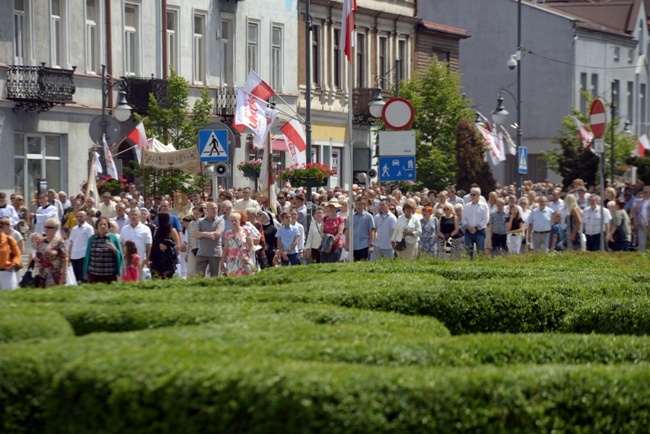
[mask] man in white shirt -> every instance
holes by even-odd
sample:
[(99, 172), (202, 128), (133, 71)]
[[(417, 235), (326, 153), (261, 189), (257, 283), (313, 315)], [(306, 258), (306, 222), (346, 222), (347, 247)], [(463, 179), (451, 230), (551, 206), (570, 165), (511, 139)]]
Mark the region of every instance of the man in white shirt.
[(489, 221), (489, 209), (487, 204), (480, 201), (480, 195), (481, 191), (479, 187), (475, 187), (470, 189), (470, 202), (466, 204), (463, 211), (462, 222), (466, 228), (465, 235), (466, 252), (473, 258), (474, 250), (474, 245), (479, 254), (484, 253), (485, 240), (486, 236), (486, 227)]
[(41, 194), (38, 198), (39, 207), (37, 209), (34, 214), (34, 233), (43, 234), (45, 233), (45, 222), (51, 218), (59, 220), (59, 216), (57, 208), (49, 202), (49, 197), (45, 194)]
[(382, 257), (392, 259), (394, 258), (394, 251), (392, 247), (391, 241), (397, 220), (396, 216), (389, 212), (389, 207), (390, 201), (384, 197), (380, 201), (379, 208), (380, 212), (376, 215), (374, 217), (376, 231), (375, 246), (371, 259), (375, 259)]
[(548, 253), (550, 243), (549, 242), (552, 223), (552, 217), (553, 211), (547, 207), (548, 200), (546, 196), (541, 196), (537, 199), (538, 207), (533, 210), (529, 216), (528, 223), (530, 236), (529, 243), (532, 241), (532, 246), (533, 252), (543, 251), (544, 253)]
[(83, 265), (85, 260), (89, 239), (94, 233), (94, 229), (87, 221), (87, 213), (84, 211), (78, 211), (76, 214), (76, 221), (77, 225), (71, 230), (70, 237), (70, 249), (69, 256), (77, 282), (86, 282), (83, 278)]
[(7, 203), (6, 193), (0, 191), (0, 217), (8, 217), (10, 220), (10, 224), (13, 228), (19, 221), (19, 217), (15, 209), (12, 205)]
[(586, 237), (586, 251), (599, 251), (601, 242), (602, 232), (609, 233), (609, 223), (611, 219), (611, 214), (607, 208), (602, 208), (602, 226), (601, 223), (601, 215), (600, 196), (594, 194), (589, 197), (588, 202), (589, 206), (583, 211), (582, 220), (584, 233)]
[(140, 257), (141, 264), (143, 264), (148, 256), (149, 256), (152, 244), (152, 235), (151, 230), (140, 221), (140, 211), (134, 208), (129, 211), (129, 224), (125, 225), (120, 231), (121, 241), (123, 243), (128, 240), (133, 241), (137, 249), (137, 253)]
[(248, 186), (242, 189), (242, 199), (237, 200), (234, 205), (234, 210), (240, 210), (244, 211), (249, 208), (255, 208), (258, 213), (261, 209), (259, 203), (255, 200), (251, 198), (251, 190)]
[(565, 207), (564, 202), (564, 200), (560, 198), (560, 194), (561, 190), (559, 188), (555, 188), (552, 193), (551, 195), (551, 199), (548, 204), (547, 206), (554, 212), (562, 212), (563, 208)]
[(102, 201), (99, 205), (99, 210), (102, 216), (106, 217), (111, 218), (115, 217), (116, 213), (115, 209), (116, 203), (112, 199), (111, 193), (104, 192), (102, 196)]

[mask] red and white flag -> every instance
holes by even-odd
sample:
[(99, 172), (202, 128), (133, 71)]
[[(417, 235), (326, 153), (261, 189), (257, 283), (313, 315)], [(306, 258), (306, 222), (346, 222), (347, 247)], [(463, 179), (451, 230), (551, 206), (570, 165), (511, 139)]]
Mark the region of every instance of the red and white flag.
[[(270, 85), (269, 85), (263, 80), (259, 76), (254, 70), (250, 70), (243, 90), (254, 95), (259, 98), (267, 102), (269, 99), (275, 92)], [(240, 132), (243, 132), (245, 128), (245, 125), (239, 124), (233, 120), (233, 128)]]
[(266, 102), (262, 100), (250, 93), (240, 88), (238, 91), (237, 99), (236, 112), (234, 120), (234, 124), (243, 125), (248, 128), (256, 135), (261, 138), (263, 138), (267, 128), (267, 120), (265, 112), (267, 106)]
[(306, 150), (306, 138), (303, 126), (297, 119), (293, 119), (288, 122), (282, 127), (280, 129), (289, 143), (294, 145), (298, 150), (298, 151), (302, 152)]
[(262, 136), (253, 135), (253, 147), (256, 149), (263, 149), (267, 141), (268, 136), (271, 132), (272, 126), (276, 119), (278, 115), (278, 111), (268, 107), (265, 111), (266, 122), (266, 126), (265, 131)]
[(646, 150), (650, 150), (650, 142), (646, 134), (645, 134), (640, 137), (639, 137), (637, 141), (636, 154), (639, 157), (644, 157), (645, 153)]
[(498, 165), (501, 161), (505, 160), (505, 156), (500, 152), (495, 136), (488, 131), (487, 129), (477, 126), (478, 130), (482, 135), (489, 148), (489, 152), (493, 165)]
[(114, 179), (119, 179), (117, 170), (112, 155), (108, 146), (104, 134), (102, 137), (104, 154), (106, 165), (106, 171), (108, 176)]
[(593, 149), (593, 144), (594, 136), (592, 132), (583, 124), (579, 121), (577, 117), (574, 117), (578, 131), (579, 137), (583, 147)]
[(513, 156), (517, 154), (517, 150), (516, 145), (509, 134), (506, 128), (504, 128), (502, 124), (500, 127), (502, 131), (502, 136), (504, 140), (508, 146), (508, 152)]
[(141, 159), (142, 149), (148, 150), (148, 142), (144, 128), (143, 122), (140, 122), (127, 136), (128, 139), (136, 145), (135, 150), (139, 165), (141, 163)]
[(477, 112), (478, 115), (482, 121), (485, 125), (485, 129), (490, 132), (494, 132), (494, 128), (487, 118), (481, 113), (479, 112)]
[(356, 0), (343, 0), (342, 18), (341, 25), (341, 31), (339, 45), (340, 49), (344, 52), (349, 62), (352, 63), (352, 49), (355, 45), (355, 26), (354, 15), (357, 9)]

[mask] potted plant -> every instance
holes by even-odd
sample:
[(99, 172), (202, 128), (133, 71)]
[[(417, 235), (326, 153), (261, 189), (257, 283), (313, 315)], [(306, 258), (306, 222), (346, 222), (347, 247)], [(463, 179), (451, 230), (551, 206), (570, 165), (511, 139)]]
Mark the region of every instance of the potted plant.
[(105, 192), (109, 192), (113, 196), (117, 196), (123, 191), (127, 191), (128, 185), (126, 178), (114, 179), (106, 175), (102, 175), (101, 179), (97, 180), (97, 188), (100, 194), (102, 194)]
[(244, 176), (251, 178), (255, 178), (259, 176), (261, 170), (262, 160), (260, 159), (254, 159), (242, 162), (237, 165), (237, 169), (243, 172)]
[(325, 186), (330, 176), (335, 173), (326, 165), (321, 163), (311, 163), (309, 164), (295, 164), (280, 172), (279, 179), (290, 182), (293, 187), (314, 187)]

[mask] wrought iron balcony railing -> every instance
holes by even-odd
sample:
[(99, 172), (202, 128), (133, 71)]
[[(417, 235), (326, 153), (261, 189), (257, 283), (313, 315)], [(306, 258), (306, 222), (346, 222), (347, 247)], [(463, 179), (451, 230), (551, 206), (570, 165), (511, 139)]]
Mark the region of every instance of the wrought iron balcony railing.
[(72, 96), (76, 90), (73, 77), (76, 66), (71, 70), (46, 67), (44, 63), (39, 66), (32, 66), (14, 65), (10, 66), (7, 76), (7, 99), (17, 102), (13, 110), (37, 111), (42, 112), (49, 110), (57, 104), (64, 105), (68, 103), (74, 103)]
[(235, 114), (237, 99), (237, 89), (234, 87), (221, 87), (216, 91), (215, 104), (215, 114), (227, 121), (232, 120)]
[(168, 84), (167, 80), (155, 78), (152, 74), (151, 78), (137, 77), (130, 76), (126, 77), (121, 77), (126, 85), (127, 101), (134, 111), (143, 116), (149, 115), (149, 95), (152, 94), (160, 106), (167, 107), (166, 92)]

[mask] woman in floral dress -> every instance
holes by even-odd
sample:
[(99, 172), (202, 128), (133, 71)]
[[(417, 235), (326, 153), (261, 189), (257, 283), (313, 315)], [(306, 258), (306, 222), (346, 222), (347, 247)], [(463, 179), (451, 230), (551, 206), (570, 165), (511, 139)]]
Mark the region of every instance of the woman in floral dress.
[(223, 256), (222, 267), (225, 276), (239, 276), (251, 274), (249, 263), (252, 264), (250, 255), (253, 251), (253, 240), (249, 232), (243, 229), (241, 225), (241, 214), (233, 212), (229, 217), (231, 223), (232, 229), (226, 232), (225, 236), (224, 245), (225, 251)]
[(39, 286), (43, 288), (66, 284), (68, 265), (68, 256), (63, 239), (56, 235), (60, 227), (60, 222), (56, 219), (48, 219), (45, 223), (45, 235), (38, 244), (36, 250), (35, 263), (38, 270), (39, 282)]
[(424, 256), (428, 255), (433, 256), (437, 255), (438, 245), (438, 219), (433, 214), (433, 208), (430, 206), (424, 206), (422, 209), (422, 218), (421, 220), (422, 234), (419, 241), (419, 255)]

